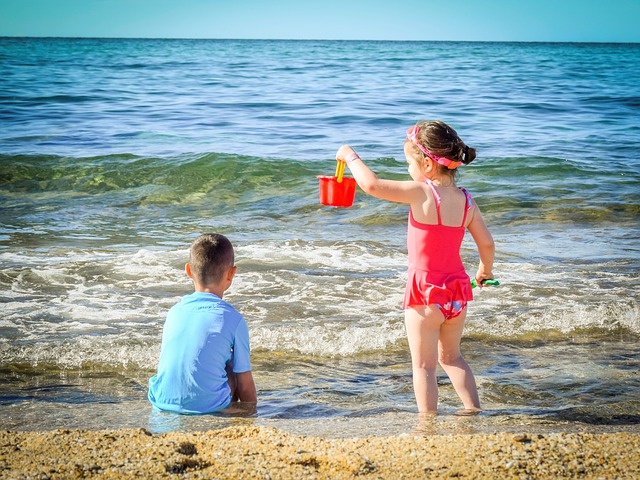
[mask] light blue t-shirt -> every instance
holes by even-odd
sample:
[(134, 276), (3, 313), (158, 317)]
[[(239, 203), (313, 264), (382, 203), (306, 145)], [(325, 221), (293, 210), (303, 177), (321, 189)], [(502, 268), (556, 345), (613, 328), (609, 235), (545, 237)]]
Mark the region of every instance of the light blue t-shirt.
[(157, 374), (150, 379), (148, 397), (151, 403), (159, 409), (188, 414), (198, 414), (215, 412), (229, 406), (231, 399), (225, 368), (233, 353), (233, 373), (251, 372), (249, 335), (246, 322), (240, 313), (233, 307), (214, 294), (201, 292), (196, 292), (186, 296), (168, 312), (163, 331), (162, 344)]

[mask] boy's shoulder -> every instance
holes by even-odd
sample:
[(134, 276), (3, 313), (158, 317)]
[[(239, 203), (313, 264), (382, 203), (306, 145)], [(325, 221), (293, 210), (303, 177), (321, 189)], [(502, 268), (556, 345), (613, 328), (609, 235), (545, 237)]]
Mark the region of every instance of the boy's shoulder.
[(241, 318), (242, 318), (242, 316), (239, 312), (233, 305), (226, 301), (222, 299), (221, 298), (218, 304), (218, 308), (222, 309), (230, 314), (236, 315)]
[(193, 292), (193, 293), (183, 296), (180, 301), (173, 306), (170, 310), (180, 310), (184, 309), (191, 310), (205, 310), (221, 312), (226, 316), (231, 316), (240, 318), (244, 318), (233, 305), (212, 293), (200, 292)]

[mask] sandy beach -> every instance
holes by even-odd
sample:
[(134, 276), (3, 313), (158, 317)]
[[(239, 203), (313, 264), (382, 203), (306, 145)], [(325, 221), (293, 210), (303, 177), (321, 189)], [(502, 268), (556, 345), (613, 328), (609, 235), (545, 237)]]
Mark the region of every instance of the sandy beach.
[(302, 478), (335, 479), (360, 478), (539, 478), (630, 479), (640, 477), (640, 434), (630, 433), (591, 434), (585, 433), (521, 434), (506, 433), (423, 437), (408, 435), (346, 439), (295, 436), (269, 427), (243, 426), (212, 431), (154, 434), (144, 429), (88, 431), (82, 430), (63, 430), (32, 432), (0, 432), (0, 478), (68, 479), (73, 478), (157, 478), (177, 476), (184, 478), (230, 478), (298, 479)]

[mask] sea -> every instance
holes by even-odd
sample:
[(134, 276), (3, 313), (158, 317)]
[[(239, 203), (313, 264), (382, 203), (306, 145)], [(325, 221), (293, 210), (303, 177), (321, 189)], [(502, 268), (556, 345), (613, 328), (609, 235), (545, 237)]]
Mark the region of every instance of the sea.
[[(296, 434), (339, 437), (498, 432), (640, 431), (640, 44), (24, 38), (0, 38), (0, 429), (19, 430), (144, 428), (154, 432), (208, 430), (240, 425), (272, 426)], [(423, 119), (440, 119), (453, 126), (479, 157), (460, 171), (458, 182), (473, 194), (495, 239), (497, 287), (477, 289), (469, 311), (461, 349), (477, 378), (483, 412), (476, 416), (461, 415), (462, 406), (443, 370), (438, 372), (440, 403), (438, 416), (418, 416), (412, 387), (410, 358), (401, 306), (407, 267), (406, 234), (408, 206), (375, 199), (358, 189), (350, 209), (320, 205), (317, 176), (334, 174), (336, 150), (348, 142), (381, 178), (409, 180), (403, 149), (406, 128)], [(235, 244), (238, 273), (225, 298), (248, 319), (259, 404), (256, 411), (230, 415), (183, 416), (155, 411), (147, 400), (147, 382), (156, 369), (166, 311), (194, 288), (183, 271), (192, 239), (205, 232), (223, 233)], [(461, 247), (467, 272), (474, 274), (479, 257), (469, 234)]]

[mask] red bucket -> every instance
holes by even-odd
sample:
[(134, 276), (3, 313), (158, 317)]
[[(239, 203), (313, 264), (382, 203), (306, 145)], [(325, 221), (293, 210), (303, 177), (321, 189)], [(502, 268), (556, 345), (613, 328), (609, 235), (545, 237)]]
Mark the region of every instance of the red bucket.
[(338, 183), (336, 176), (318, 176), (319, 182), (319, 187), (320, 203), (323, 205), (341, 207), (348, 207), (352, 206), (355, 197), (356, 187), (356, 182), (354, 178), (348, 177), (343, 177), (342, 182)]

